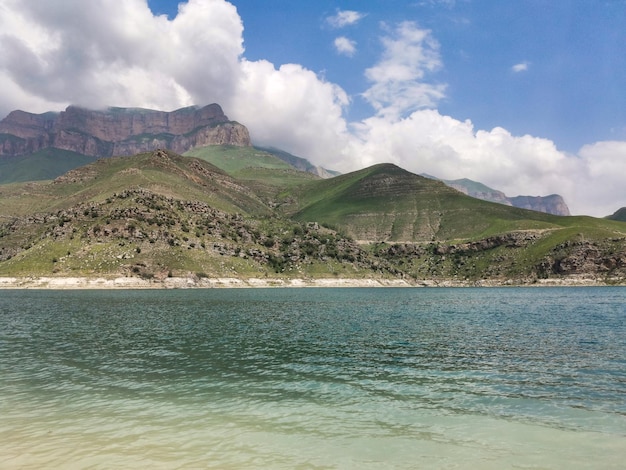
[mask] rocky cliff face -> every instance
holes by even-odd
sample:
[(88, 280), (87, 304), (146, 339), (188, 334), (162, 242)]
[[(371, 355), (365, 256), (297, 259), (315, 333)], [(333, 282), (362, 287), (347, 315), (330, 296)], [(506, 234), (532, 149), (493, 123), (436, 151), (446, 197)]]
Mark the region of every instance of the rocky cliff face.
[(441, 180), (447, 185), (465, 194), (479, 199), (511, 206), (555, 215), (566, 216), (570, 215), (569, 209), (562, 196), (555, 194), (547, 196), (526, 196), (508, 197), (503, 192), (496, 190), (477, 182), (467, 179), (460, 179), (458, 180)]
[(131, 155), (164, 147), (181, 154), (192, 148), (210, 145), (225, 145), (250, 146), (250, 136), (245, 126), (229, 120), (218, 104), (212, 104), (202, 108), (190, 107), (168, 112), (131, 108), (110, 108), (104, 111), (97, 111), (71, 106), (61, 113), (32, 114), (22, 111), (13, 111), (0, 122), (0, 156), (17, 156), (29, 154), (50, 147), (57, 148), (95, 157), (106, 157), (114, 155)]
[(535, 197), (531, 196), (520, 196), (508, 198), (514, 207), (528, 209), (555, 215), (569, 216), (570, 214), (569, 209), (564, 200), (559, 194), (553, 194), (548, 196), (539, 196)]
[(460, 179), (458, 180), (442, 180), (445, 184), (467, 195), (483, 200), (511, 206), (513, 205), (507, 196), (503, 192), (490, 188), (487, 186), (477, 182), (467, 179)]

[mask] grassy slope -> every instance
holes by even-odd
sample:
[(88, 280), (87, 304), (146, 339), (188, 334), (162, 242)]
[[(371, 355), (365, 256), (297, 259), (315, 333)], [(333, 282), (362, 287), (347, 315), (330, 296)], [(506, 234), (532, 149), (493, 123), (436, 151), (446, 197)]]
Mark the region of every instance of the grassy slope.
[(367, 234), (371, 240), (419, 241), (479, 238), (513, 230), (555, 228), (564, 223), (557, 217), (532, 211), (513, 208), (468, 197), (446, 186), (442, 183), (415, 175), (393, 165), (382, 164), (328, 180), (314, 182), (290, 192), (284, 193), (285, 198), (292, 197), (298, 201), (297, 205), (285, 209), (291, 211), (298, 220), (316, 221), (341, 227), (357, 237)]
[(286, 188), (297, 186), (310, 181), (319, 179), (319, 177), (300, 169), (296, 168), (272, 154), (262, 149), (251, 147), (221, 146), (209, 146), (193, 149), (184, 155), (202, 159), (218, 167), (245, 184), (266, 201), (273, 202), (277, 193)]
[(149, 278), (194, 273), (198, 276), (238, 276), (283, 275), (288, 272), (300, 276), (314, 276), (341, 273), (354, 266), (342, 263), (342, 255), (360, 250), (355, 244), (328, 231), (313, 231), (296, 222), (272, 216), (272, 212), (248, 188), (206, 161), (156, 152), (129, 157), (103, 159), (69, 173), (53, 182), (20, 184), (0, 186), (0, 214), (4, 217), (0, 226), (0, 275), (18, 276), (31, 275), (129, 275)]
[[(52, 182), (0, 185), (0, 260), (0, 274), (9, 275), (88, 275), (112, 273), (146, 276), (193, 272), (219, 276), (255, 276), (263, 273), (302, 276), (410, 276), (416, 278), (441, 278), (480, 279), (486, 277), (520, 277), (552, 275), (559, 262), (575, 254), (580, 263), (596, 253), (619, 267), (625, 259), (626, 223), (587, 217), (560, 217), (472, 199), (438, 182), (415, 175), (393, 165), (383, 164), (326, 180), (288, 168), (238, 166), (230, 169), (241, 177), (236, 180), (205, 160), (155, 152), (129, 157), (104, 159), (72, 171)], [(332, 226), (361, 240), (386, 241), (358, 249), (333, 231), (312, 229), (302, 224), (315, 221)], [(505, 242), (476, 250), (471, 247), (503, 233)], [(277, 211), (265, 203), (271, 193), (279, 192)], [(506, 240), (511, 232), (514, 237), (530, 235), (520, 246)], [(410, 242), (404, 247), (390, 242)]]
[(86, 156), (70, 151), (48, 148), (32, 154), (28, 156), (0, 159), (0, 184), (31, 181), (46, 180), (55, 178), (70, 170), (93, 162), (95, 158)]
[[(220, 169), (206, 162), (169, 153), (166, 159), (160, 158), (151, 152), (131, 157), (115, 157), (99, 160), (91, 164), (71, 171), (54, 181), (48, 182), (0, 185), (0, 216), (23, 216), (35, 213), (65, 209), (81, 202), (102, 201), (111, 195), (133, 187), (141, 187), (162, 195), (184, 200), (199, 200), (223, 211), (259, 214), (267, 214), (268, 210), (258, 198), (246, 187), (239, 184)], [(206, 174), (198, 173), (197, 168), (202, 169)]]
[(624, 207), (623, 207), (619, 209), (612, 215), (606, 217), (606, 219), (619, 221), (626, 222), (626, 208)]
[(287, 169), (293, 169), (293, 167), (270, 153), (251, 147), (223, 146), (208, 146), (192, 149), (183, 155), (199, 158), (209, 162), (230, 174), (236, 176), (238, 172), (251, 168)]

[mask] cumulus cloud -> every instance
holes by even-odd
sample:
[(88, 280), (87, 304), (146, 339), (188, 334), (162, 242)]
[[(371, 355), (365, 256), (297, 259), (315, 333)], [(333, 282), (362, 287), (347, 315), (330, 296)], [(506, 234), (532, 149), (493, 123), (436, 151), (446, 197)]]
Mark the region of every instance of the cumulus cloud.
[[(560, 173), (567, 168), (566, 156), (557, 149), (551, 141), (528, 136), (515, 137), (503, 128), (495, 128), (491, 131), (475, 130), (470, 120), (462, 121), (442, 115), (437, 110), (417, 110), (407, 117), (396, 121), (375, 117), (362, 121), (356, 130), (361, 143), (360, 153), (365, 164), (373, 164), (381, 160), (391, 161), (413, 172), (431, 174), (447, 179), (470, 178), (504, 191), (510, 195), (529, 194), (542, 195), (547, 187), (557, 187), (565, 190), (569, 185), (567, 172)], [(379, 149), (386, 149), (382, 154)]]
[(374, 107), (379, 114), (392, 118), (396, 118), (416, 109), (427, 107), (434, 107), (445, 95), (445, 85), (430, 83), (424, 80), (427, 74), (438, 70), (442, 65), (439, 50), (439, 45), (429, 30), (421, 29), (413, 22), (403, 22), (381, 39), (384, 49), (381, 60), (372, 67), (366, 70), (365, 75), (372, 84), (370, 88), (363, 93), (364, 98)]
[(345, 37), (342, 36), (335, 39), (334, 43), (336, 50), (339, 54), (344, 55), (351, 57), (356, 53), (356, 42)]
[(358, 23), (361, 19), (365, 17), (365, 14), (356, 11), (348, 10), (342, 10), (344, 11), (339, 11), (334, 15), (327, 18), (326, 20), (329, 25), (335, 28), (341, 28), (352, 25)]
[(276, 68), (272, 63), (265, 61), (244, 61), (242, 63), (242, 79), (231, 107), (232, 115), (249, 128), (254, 142), (263, 145), (273, 145), (301, 156), (305, 156), (318, 164), (333, 165), (347, 137), (347, 129), (342, 109), (348, 104), (348, 97), (344, 90), (334, 84), (321, 80), (315, 73), (296, 64), (286, 64)]
[(626, 207), (626, 186), (623, 181), (623, 175), (626, 175), (626, 141), (603, 141), (583, 146), (578, 152), (579, 164), (583, 167), (583, 171), (576, 172), (577, 184), (576, 189), (570, 197), (572, 204), (581, 213), (603, 216), (610, 215), (621, 207)]
[[(433, 82), (432, 75), (443, 66), (438, 44), (431, 32), (409, 22), (384, 27), (382, 31), (382, 55), (364, 73), (370, 85), (362, 94), (373, 107), (372, 116), (357, 122), (347, 122), (346, 111), (351, 99), (341, 87), (298, 64), (273, 64), (267, 61), (249, 61), (244, 56), (242, 22), (234, 6), (225, 0), (191, 0), (180, 4), (177, 17), (154, 16), (144, 0), (58, 0), (54, 2), (25, 2), (21, 0), (0, 0), (0, 114), (19, 108), (34, 112), (62, 109), (70, 103), (94, 107), (113, 105), (172, 109), (192, 104), (220, 103), (228, 115), (249, 127), (254, 143), (276, 146), (329, 168), (346, 172), (379, 162), (392, 162), (416, 173), (428, 173), (444, 178), (472, 178), (514, 196), (520, 194), (540, 195), (562, 193), (573, 212), (605, 216), (626, 205), (626, 185), (622, 184), (626, 168), (626, 142), (599, 142), (585, 146), (575, 156), (559, 151), (552, 141), (531, 136), (515, 136), (502, 127), (489, 130), (476, 129), (470, 120), (461, 121), (442, 114), (434, 108), (445, 95), (445, 85)], [(335, 25), (355, 24), (363, 14), (338, 12)]]
[(584, 214), (602, 217), (611, 214), (621, 207), (626, 207), (626, 187), (623, 183), (623, 176), (626, 172), (626, 141), (599, 142), (585, 146), (574, 155), (560, 151), (551, 140), (526, 135), (517, 137), (499, 126), (491, 130), (476, 130), (470, 120), (460, 121), (433, 110), (418, 110), (405, 118), (394, 121), (378, 116), (363, 120), (355, 126), (355, 138), (349, 152), (359, 165), (366, 166), (382, 162), (391, 162), (415, 173), (427, 173), (446, 179), (469, 178), (504, 192), (509, 196), (526, 195), (538, 196), (557, 193), (563, 196), (573, 214)]
[(529, 65), (531, 65), (527, 62), (523, 62), (514, 65), (511, 67), (511, 71), (515, 73), (526, 71), (529, 69)]
[(217, 101), (219, 97), (232, 94), (239, 68), (239, 56), (243, 53), (242, 24), (234, 6), (221, 0), (192, 0), (180, 5), (178, 15), (170, 22), (165, 16), (154, 17), (144, 0), (128, 0), (121, 2), (109, 0), (41, 2), (25, 2), (17, 0), (2, 0), (3, 13), (0, 17), (0, 80), (11, 82), (25, 93), (55, 108), (68, 103), (96, 106), (116, 105), (173, 107), (194, 102), (200, 99)]

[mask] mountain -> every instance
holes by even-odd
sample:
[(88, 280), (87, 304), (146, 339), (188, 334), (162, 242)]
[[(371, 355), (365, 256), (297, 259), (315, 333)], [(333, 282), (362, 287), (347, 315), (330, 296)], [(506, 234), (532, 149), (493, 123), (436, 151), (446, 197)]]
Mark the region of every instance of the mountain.
[(61, 150), (50, 147), (35, 152), (31, 154), (12, 158), (4, 157), (0, 157), (0, 184), (53, 179), (62, 174), (73, 169), (87, 164), (96, 160), (96, 158), (65, 150)]
[(254, 167), (258, 167), (262, 155), (269, 167), (281, 166), (293, 170), (301, 170), (325, 178), (338, 174), (312, 164), (307, 160), (274, 148), (252, 148), (248, 131), (243, 125), (229, 120), (218, 104), (212, 104), (201, 108), (195, 106), (167, 112), (136, 108), (110, 108), (100, 111), (71, 106), (61, 113), (34, 114), (21, 111), (13, 111), (0, 122), (0, 184), (48, 179), (52, 179), (72, 169), (103, 157), (132, 155), (157, 149), (168, 149), (180, 154), (198, 156), (219, 165), (243, 167), (244, 163), (251, 155), (255, 156)]
[(619, 221), (626, 222), (626, 207), (623, 207), (619, 209), (612, 215), (606, 217), (606, 219)]
[(489, 235), (505, 230), (515, 230), (532, 223), (533, 228), (550, 228), (553, 220), (547, 215), (487, 202), (467, 196), (440, 182), (411, 173), (393, 164), (379, 164), (362, 170), (327, 180), (313, 182), (288, 193), (289, 197), (298, 201), (299, 205), (290, 211), (297, 220), (314, 220), (333, 226), (338, 226), (360, 240), (395, 242), (409, 242), (442, 241)]
[[(131, 156), (101, 159), (71, 171), (54, 180), (0, 185), (0, 276), (137, 277), (156, 282), (171, 276), (198, 279), (206, 277), (299, 279), (306, 278), (347, 278), (397, 280), (414, 285), (455, 283), (459, 285), (556, 282), (626, 283), (626, 226), (621, 222), (589, 217), (562, 217), (483, 201), (465, 195), (437, 181), (426, 179), (390, 164), (382, 164), (325, 180), (289, 167), (242, 167), (231, 174), (203, 159), (159, 150)], [(261, 155), (262, 162), (286, 163)], [(246, 165), (254, 165), (253, 154), (248, 155)]]
[(192, 148), (208, 145), (250, 146), (249, 133), (243, 125), (229, 120), (218, 104), (213, 104), (200, 108), (190, 107), (168, 112), (136, 108), (109, 108), (103, 111), (90, 110), (70, 105), (65, 111), (58, 113), (33, 114), (22, 111), (13, 111), (0, 122), (0, 156), (13, 157), (31, 154), (49, 148), (64, 150), (91, 157), (109, 157), (115, 155), (131, 155), (164, 147), (181, 154)]
[[(563, 198), (557, 194), (546, 196), (526, 196), (508, 197), (505, 193), (491, 188), (481, 183), (464, 178), (455, 180), (441, 180), (447, 185), (463, 193), (475, 198), (507, 205), (520, 208), (542, 212), (555, 215), (567, 216), (570, 215), (569, 209)], [(424, 174), (423, 176), (435, 179), (439, 178)]]
[(69, 172), (51, 182), (34, 182), (0, 186), (0, 276), (50, 275), (69, 276), (119, 275), (161, 279), (173, 275), (248, 277), (281, 273), (297, 266), (298, 273), (315, 272), (320, 266), (340, 272), (348, 268), (340, 259), (362, 251), (355, 242), (328, 229), (316, 228), (280, 216), (249, 187), (203, 159), (181, 156), (169, 151), (157, 150), (129, 157), (114, 157), (103, 159)]
[(556, 215), (567, 216), (571, 215), (569, 209), (562, 196), (555, 194), (545, 196), (522, 196), (510, 197), (509, 199), (514, 207), (522, 208)]
[(271, 147), (260, 147), (256, 146), (257, 149), (271, 154), (286, 162), (290, 165), (299, 170), (315, 174), (323, 178), (330, 178), (339, 175), (340, 173), (335, 171), (326, 169), (322, 167), (313, 165), (307, 160), (303, 158), (295, 156), (287, 152)]
[(281, 210), (295, 220), (318, 223), (347, 234), (360, 242), (376, 260), (374, 264), (389, 271), (419, 279), (496, 280), (513, 279), (536, 282), (545, 278), (582, 277), (626, 280), (626, 228), (618, 222), (603, 221), (590, 217), (563, 217), (489, 202), (467, 196), (439, 182), (413, 174), (392, 164), (381, 164), (327, 180), (313, 181), (283, 192)]
[[(511, 200), (502, 192), (491, 188), (481, 183), (465, 178), (461, 179), (453, 180), (440, 180), (447, 185), (467, 195), (483, 200), (513, 206)], [(428, 176), (429, 178), (438, 179), (437, 177)]]

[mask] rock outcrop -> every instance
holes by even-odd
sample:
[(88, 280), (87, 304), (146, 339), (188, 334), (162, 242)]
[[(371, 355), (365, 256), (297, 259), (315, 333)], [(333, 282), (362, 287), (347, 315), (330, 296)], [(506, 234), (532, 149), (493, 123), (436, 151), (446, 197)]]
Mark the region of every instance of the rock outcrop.
[(545, 196), (520, 196), (508, 198), (512, 205), (516, 207), (533, 210), (555, 215), (567, 216), (571, 215), (569, 209), (562, 196), (555, 194)]
[(94, 157), (106, 157), (116, 155), (131, 155), (164, 147), (178, 153), (183, 153), (195, 147), (218, 145), (251, 146), (247, 127), (228, 119), (218, 104), (212, 104), (201, 108), (189, 107), (170, 112), (133, 108), (109, 108), (103, 111), (90, 110), (70, 105), (64, 112), (56, 113), (33, 114), (22, 111), (13, 111), (0, 122), (0, 156), (15, 156), (26, 155), (49, 147), (67, 150)]
[(510, 206), (513, 205), (505, 193), (491, 188), (483, 184), (464, 178), (465, 179), (451, 180), (441, 180), (447, 185), (463, 193), (472, 197), (491, 202), (494, 202)]
[[(532, 210), (560, 216), (569, 216), (570, 212), (568, 207), (562, 196), (555, 194), (547, 196), (523, 196), (509, 197), (502, 192), (491, 188), (483, 184), (467, 179), (460, 179), (456, 180), (441, 180), (447, 185), (469, 196), (483, 200), (520, 208)], [(428, 175), (423, 175), (430, 178), (439, 179)]]

